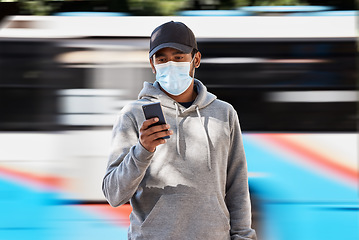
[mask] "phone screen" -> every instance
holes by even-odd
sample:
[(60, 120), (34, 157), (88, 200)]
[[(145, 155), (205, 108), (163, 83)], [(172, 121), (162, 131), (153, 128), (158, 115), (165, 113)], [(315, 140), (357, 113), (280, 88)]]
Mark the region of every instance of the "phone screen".
[[(149, 119), (156, 117), (160, 118), (158, 119), (160, 120), (156, 123), (150, 126), (150, 127), (152, 126), (166, 124), (166, 122), (162, 109), (161, 105), (158, 101), (157, 103), (153, 103), (144, 105), (142, 106), (143, 110), (146, 120)], [(165, 136), (167, 137), (163, 137), (166, 139), (170, 138), (169, 136)]]

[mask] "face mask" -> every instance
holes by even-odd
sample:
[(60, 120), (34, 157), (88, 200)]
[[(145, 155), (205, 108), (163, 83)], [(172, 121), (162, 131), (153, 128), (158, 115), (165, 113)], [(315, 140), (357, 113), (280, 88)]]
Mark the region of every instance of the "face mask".
[(193, 58), (191, 62), (176, 62), (171, 61), (161, 64), (155, 65), (156, 73), (156, 80), (165, 91), (172, 95), (177, 96), (182, 94), (188, 89), (192, 82), (193, 78), (189, 74), (191, 64), (193, 60)]

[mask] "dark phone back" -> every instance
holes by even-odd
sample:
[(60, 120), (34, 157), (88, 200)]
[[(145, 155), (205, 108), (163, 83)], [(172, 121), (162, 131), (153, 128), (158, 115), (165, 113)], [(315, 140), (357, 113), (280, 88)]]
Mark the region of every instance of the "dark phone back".
[[(149, 119), (156, 117), (160, 118), (158, 119), (160, 120), (156, 123), (150, 126), (166, 124), (166, 121), (164, 116), (163, 113), (161, 105), (158, 101), (157, 103), (153, 103), (144, 105), (142, 106), (143, 110), (146, 120)], [(163, 138), (169, 138), (169, 136), (167, 136)]]

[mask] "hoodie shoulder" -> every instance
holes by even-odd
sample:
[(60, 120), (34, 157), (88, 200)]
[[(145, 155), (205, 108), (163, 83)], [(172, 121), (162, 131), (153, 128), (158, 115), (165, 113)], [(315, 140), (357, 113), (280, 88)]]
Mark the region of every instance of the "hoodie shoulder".
[(232, 104), (229, 103), (223, 100), (217, 98), (214, 102), (218, 106), (222, 108), (224, 108), (231, 112), (235, 112), (236, 111)]
[(236, 110), (233, 106), (233, 105), (225, 101), (219, 99), (215, 99), (210, 106), (212, 114), (217, 116), (221, 116), (227, 119), (231, 126), (234, 122), (236, 122), (239, 117)]

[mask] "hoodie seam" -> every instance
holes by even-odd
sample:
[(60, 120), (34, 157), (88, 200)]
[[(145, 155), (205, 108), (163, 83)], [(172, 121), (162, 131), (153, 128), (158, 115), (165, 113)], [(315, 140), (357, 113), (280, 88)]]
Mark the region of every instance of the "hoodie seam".
[(131, 116), (130, 114), (127, 113), (129, 112), (126, 112), (122, 114), (127, 117), (129, 120), (130, 118), (130, 120), (135, 127), (136, 129), (137, 137), (139, 140), (139, 130), (138, 126), (136, 122)]
[[(142, 145), (139, 138), (139, 128), (135, 121), (128, 112), (126, 112), (122, 114), (127, 117), (132, 123), (136, 129), (137, 137), (137, 142), (135, 146), (134, 144), (134, 149), (132, 149), (132, 155), (135, 160), (140, 164), (142, 165), (146, 165), (147, 164), (146, 161), (151, 161), (148, 159), (152, 158), (152, 157), (154, 153), (150, 152), (142, 146)], [(143, 160), (138, 156), (143, 156), (147, 159)]]

